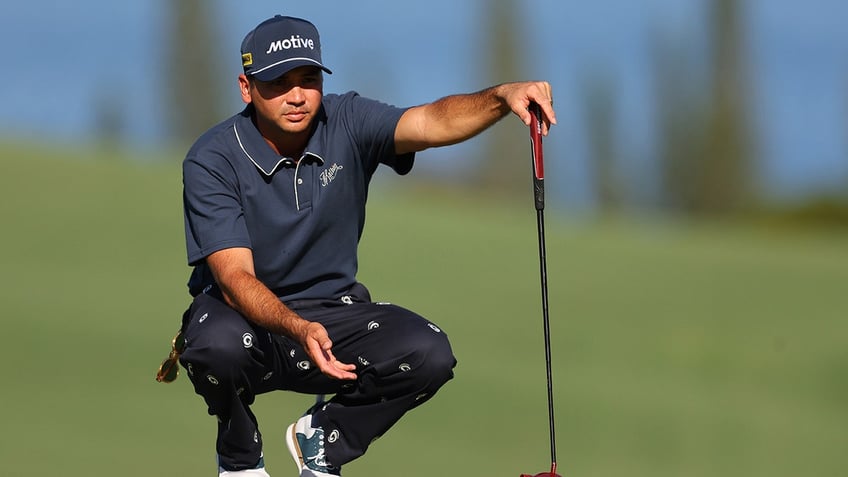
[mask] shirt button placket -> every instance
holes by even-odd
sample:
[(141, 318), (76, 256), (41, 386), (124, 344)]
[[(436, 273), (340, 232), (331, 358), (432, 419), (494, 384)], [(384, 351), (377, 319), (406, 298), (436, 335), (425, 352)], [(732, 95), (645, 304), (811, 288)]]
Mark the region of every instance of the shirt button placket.
[[(311, 204), (314, 198), (312, 197), (313, 191), (312, 185), (310, 179), (314, 166), (311, 164), (306, 164), (301, 160), (295, 170), (295, 193), (298, 211), (305, 205), (311, 206)], [(304, 180), (304, 176), (306, 176), (306, 180)]]

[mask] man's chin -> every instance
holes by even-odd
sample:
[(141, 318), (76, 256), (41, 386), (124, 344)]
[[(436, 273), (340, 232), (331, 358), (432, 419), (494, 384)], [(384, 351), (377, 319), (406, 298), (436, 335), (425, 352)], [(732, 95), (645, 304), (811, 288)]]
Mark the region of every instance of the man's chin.
[(298, 121), (283, 120), (282, 124), (280, 124), (281, 128), (286, 132), (291, 133), (302, 133), (308, 131), (310, 122), (306, 119)]

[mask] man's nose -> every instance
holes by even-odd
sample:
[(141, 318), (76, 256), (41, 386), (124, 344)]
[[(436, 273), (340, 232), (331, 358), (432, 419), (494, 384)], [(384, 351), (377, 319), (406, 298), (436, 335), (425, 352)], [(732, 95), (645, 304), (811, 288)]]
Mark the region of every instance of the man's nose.
[(303, 89), (298, 86), (293, 86), (289, 91), (286, 97), (287, 102), (292, 103), (301, 103), (305, 101), (305, 97), (303, 93)]

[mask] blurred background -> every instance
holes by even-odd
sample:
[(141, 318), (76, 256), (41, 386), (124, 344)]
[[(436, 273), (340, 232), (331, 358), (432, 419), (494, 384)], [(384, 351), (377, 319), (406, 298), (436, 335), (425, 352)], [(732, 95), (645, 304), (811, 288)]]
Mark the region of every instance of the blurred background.
[[(559, 123), (545, 140), (549, 262), (560, 453), (562, 475), (741, 476), (842, 475), (848, 443), (848, 76), (848, 4), (842, 1), (736, 0), (489, 0), (406, 2), (171, 0), (132, 2), (34, 0), (0, 6), (0, 54), (5, 87), (0, 88), (0, 209), (4, 224), (0, 246), (0, 301), (4, 306), (1, 357), (8, 367), (0, 403), (8, 420), (0, 437), (0, 475), (146, 475), (166, 469), (192, 476), (214, 473), (213, 424), (185, 378), (168, 387), (152, 381), (187, 301), (179, 161), (198, 134), (244, 107), (237, 92), (241, 38), (259, 22), (279, 12), (314, 21), (322, 36), (326, 93), (351, 91), (403, 107), (508, 81), (543, 78), (552, 84)], [(531, 196), (527, 129), (511, 116), (467, 143), (419, 153), (414, 173), (402, 179), (384, 171), (375, 178), (361, 251), (361, 277), (375, 295), (422, 312), (449, 331), (460, 363), (456, 378), (435, 401), (411, 414), (345, 475), (517, 474), (545, 472), (549, 466), (535, 230)], [(310, 401), (304, 396), (272, 396), (257, 401), (272, 476), (290, 471), (280, 432)]]
[[(107, 143), (139, 151), (153, 161), (164, 145), (179, 144), (178, 151), (210, 125), (242, 108), (234, 79), (240, 71), (239, 44), (246, 31), (275, 12), (309, 17), (321, 29), (326, 63), (336, 72), (325, 80), (328, 93), (352, 90), (398, 105), (420, 104), (447, 94), (481, 89), (497, 82), (541, 78), (554, 84), (561, 123), (548, 144), (555, 199), (564, 206), (592, 212), (634, 208), (716, 213), (761, 207), (829, 201), (843, 202), (848, 183), (848, 34), (841, 21), (847, 7), (839, 0), (817, 0), (804, 5), (782, 0), (721, 1), (717, 0), (562, 1), (368, 2), (191, 1), (87, 2), (34, 1), (4, 7), (1, 37), (9, 86), (0, 91), (0, 126), (3, 136), (67, 144)], [(513, 120), (499, 132), (459, 147), (430, 152), (420, 166), (445, 180), (514, 183), (496, 163), (523, 157), (525, 145)]]

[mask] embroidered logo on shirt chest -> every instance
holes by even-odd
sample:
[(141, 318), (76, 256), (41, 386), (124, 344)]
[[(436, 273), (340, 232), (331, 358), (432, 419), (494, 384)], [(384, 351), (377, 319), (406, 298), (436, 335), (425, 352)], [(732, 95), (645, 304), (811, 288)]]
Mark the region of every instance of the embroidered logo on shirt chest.
[(335, 180), (338, 174), (344, 167), (337, 164), (338, 163), (333, 163), (331, 166), (320, 173), (320, 179), (322, 187), (325, 187), (334, 180)]

